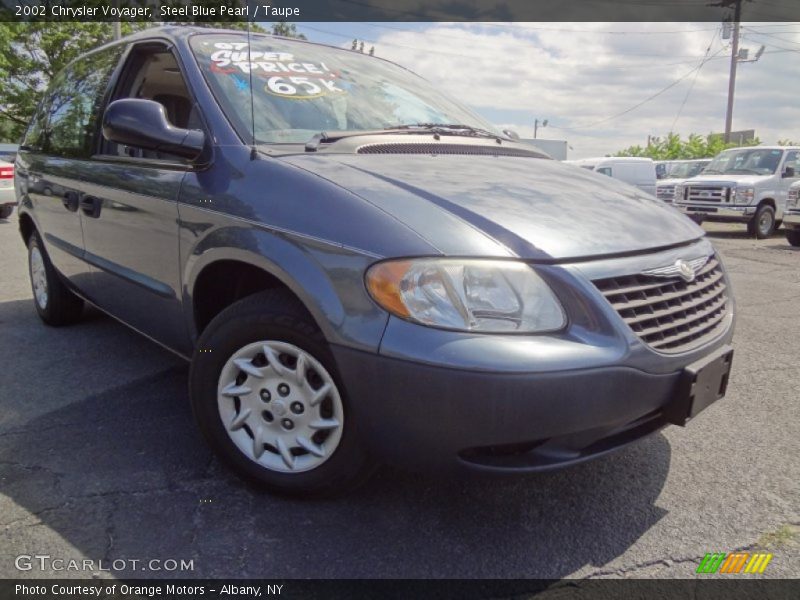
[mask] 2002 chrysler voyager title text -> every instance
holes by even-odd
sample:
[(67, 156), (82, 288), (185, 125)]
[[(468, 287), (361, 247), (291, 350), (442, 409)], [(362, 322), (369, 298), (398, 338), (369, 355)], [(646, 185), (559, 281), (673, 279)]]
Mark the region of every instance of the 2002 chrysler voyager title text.
[(341, 49), (259, 35), (228, 32), (180, 27), (149, 30), (103, 47), (73, 62), (55, 79), (28, 130), (17, 158), (16, 186), (37, 312), (48, 325), (76, 322), (86, 300), (191, 361), (190, 396), (197, 423), (213, 449), (241, 475), (286, 493), (326, 493), (356, 484), (378, 461), (501, 472), (535, 471), (571, 464), (605, 453), (673, 423), (682, 424), (724, 394), (732, 356), (733, 301), (722, 263), (700, 228), (670, 206), (615, 180), (559, 163), (503, 134), (414, 74), (384, 60)]

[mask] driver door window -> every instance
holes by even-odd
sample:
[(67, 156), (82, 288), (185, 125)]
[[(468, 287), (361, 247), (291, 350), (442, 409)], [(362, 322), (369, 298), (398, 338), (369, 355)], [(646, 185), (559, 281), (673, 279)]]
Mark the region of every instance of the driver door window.
[(790, 179), (796, 179), (800, 177), (800, 152), (796, 151), (789, 151), (787, 155), (783, 168), (784, 173), (788, 167), (794, 169), (794, 175)]
[[(176, 127), (184, 129), (202, 129), (201, 121), (178, 64), (173, 54), (168, 50), (150, 48), (145, 50), (134, 50), (129, 59), (119, 85), (112, 99), (135, 98), (152, 100), (163, 105), (169, 122)], [(103, 154), (117, 156), (186, 163), (186, 159), (167, 153), (135, 148), (104, 140)]]

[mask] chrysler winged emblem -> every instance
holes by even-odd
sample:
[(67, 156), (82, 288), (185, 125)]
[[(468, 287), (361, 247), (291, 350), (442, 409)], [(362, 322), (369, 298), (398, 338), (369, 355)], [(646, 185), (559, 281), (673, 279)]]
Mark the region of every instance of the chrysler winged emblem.
[(702, 257), (688, 260), (679, 259), (671, 265), (648, 270), (642, 272), (643, 275), (666, 278), (674, 277), (676, 276), (682, 278), (685, 282), (690, 283), (695, 279), (696, 275), (708, 261), (710, 257)]
[(693, 267), (687, 262), (682, 259), (676, 260), (675, 266), (678, 268), (679, 274), (686, 282), (690, 282), (694, 280), (695, 276), (695, 271)]

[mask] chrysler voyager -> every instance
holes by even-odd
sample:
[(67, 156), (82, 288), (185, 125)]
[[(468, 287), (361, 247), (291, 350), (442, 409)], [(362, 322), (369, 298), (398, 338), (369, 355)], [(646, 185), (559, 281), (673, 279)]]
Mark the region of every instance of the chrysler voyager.
[(190, 361), (190, 399), (197, 424), (214, 451), (239, 474), (278, 492), (318, 494), (353, 486), (380, 462), (447, 470), (519, 473), (563, 467), (605, 454), (672, 424), (683, 425), (726, 393), (735, 307), (722, 261), (699, 227), (673, 208), (627, 184), (553, 160), (495, 128), (412, 72), (377, 57), (311, 43), (232, 31), (174, 27), (142, 32), (100, 48), (73, 62), (54, 79), (24, 137), (16, 162), (20, 229), (28, 250), (35, 309), (46, 324), (57, 326), (76, 322), (86, 301)]

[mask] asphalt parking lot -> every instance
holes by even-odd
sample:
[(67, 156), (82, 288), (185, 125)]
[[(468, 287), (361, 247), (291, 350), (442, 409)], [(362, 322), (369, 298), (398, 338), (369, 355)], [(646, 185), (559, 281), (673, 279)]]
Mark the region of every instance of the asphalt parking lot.
[[(684, 429), (671, 427), (609, 457), (563, 471), (519, 479), (478, 479), (444, 480), (384, 468), (364, 487), (346, 498), (321, 501), (285, 500), (252, 490), (224, 470), (208, 451), (192, 423), (187, 396), (187, 364), (97, 311), (88, 311), (84, 323), (58, 330), (43, 326), (34, 312), (26, 269), (26, 256), (14, 216), (0, 223), (0, 383), (0, 578), (19, 577), (14, 558), (21, 554), (44, 554), (67, 559), (192, 559), (195, 570), (181, 573), (125, 570), (116, 576), (408, 578), (449, 577), (691, 577), (704, 553), (764, 548), (775, 554), (764, 576), (800, 577), (800, 252), (789, 246), (781, 234), (760, 242), (746, 237), (743, 227), (707, 226), (730, 271), (738, 304), (736, 355), (728, 395)], [(25, 577), (86, 577), (92, 574), (32, 570)]]

